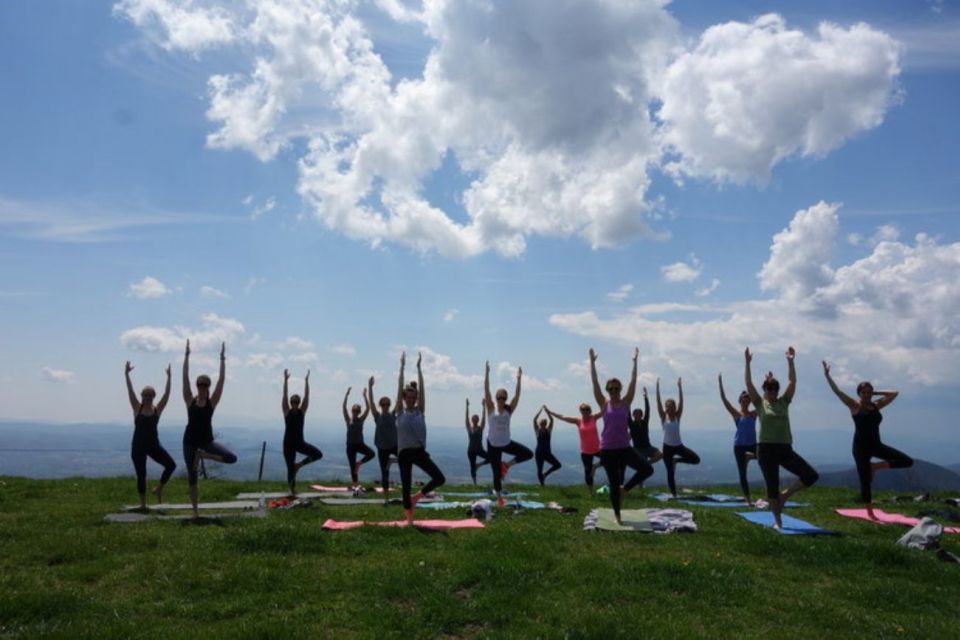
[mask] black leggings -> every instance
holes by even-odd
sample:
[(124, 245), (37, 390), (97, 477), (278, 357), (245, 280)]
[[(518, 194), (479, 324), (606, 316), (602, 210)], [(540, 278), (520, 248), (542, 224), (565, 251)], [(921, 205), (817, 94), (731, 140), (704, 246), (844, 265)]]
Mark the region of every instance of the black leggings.
[(380, 448), (377, 449), (377, 455), (381, 476), (381, 485), (385, 492), (389, 489), (389, 458), (391, 455), (398, 456), (398, 452), (396, 447), (384, 449)]
[(146, 462), (148, 457), (164, 467), (160, 480), (160, 484), (165, 484), (169, 479), (176, 468), (176, 463), (170, 455), (158, 441), (145, 443), (135, 443), (131, 449), (131, 456), (136, 473), (138, 493), (142, 495), (146, 493)]
[[(547, 476), (563, 467), (560, 462), (554, 455), (550, 449), (544, 450), (537, 448), (535, 451), (535, 461), (537, 469), (537, 476), (542, 486)], [(551, 466), (545, 473), (543, 470), (543, 465), (548, 462)]]
[(580, 456), (584, 472), (584, 480), (587, 487), (592, 489), (594, 484), (594, 458), (600, 459), (600, 452), (592, 454), (581, 453)]
[(909, 456), (898, 450), (878, 442), (868, 445), (864, 445), (854, 442), (853, 455), (855, 461), (861, 489), (861, 499), (867, 503), (872, 503), (872, 481), (871, 458), (878, 458), (888, 463), (891, 468), (907, 468), (912, 466), (914, 461)]
[(361, 465), (366, 463), (373, 459), (376, 455), (374, 451), (370, 447), (363, 443), (355, 444), (348, 443), (346, 449), (346, 453), (349, 465), (352, 482), (356, 484), (358, 482), (357, 463), (357, 454), (359, 453), (364, 456), (360, 461)]
[(675, 446), (663, 444), (663, 460), (667, 474), (668, 486), (671, 494), (676, 495), (675, 472), (676, 464), (681, 463), (696, 465), (701, 463), (700, 457), (692, 450), (682, 445)]
[(212, 440), (208, 443), (201, 446), (184, 442), (183, 447), (184, 459), (187, 467), (188, 475), (188, 485), (192, 487), (197, 485), (198, 481), (198, 474), (194, 465), (196, 455), (200, 451), (210, 456), (217, 456), (223, 464), (234, 464), (237, 460), (237, 456), (231, 451), (224, 446)]
[[(476, 484), (476, 473), (479, 466), (490, 463), (490, 461), (487, 453), (482, 449), (468, 450), (467, 454), (470, 466), (470, 473), (474, 484)], [(478, 459), (482, 459), (482, 462), (477, 462)]]
[(750, 459), (747, 456), (747, 454), (753, 454), (756, 459), (757, 455), (757, 445), (734, 445), (734, 455), (738, 470), (740, 486), (744, 495), (749, 498), (750, 492), (747, 477), (747, 466)]
[(412, 507), (411, 495), (412, 469), (414, 465), (418, 467), (430, 477), (430, 481), (420, 490), (423, 495), (427, 494), (445, 483), (445, 476), (433, 461), (428, 453), (422, 448), (410, 448), (400, 451), (398, 456), (402, 489), (403, 508), (408, 509)]
[[(632, 447), (627, 448), (602, 450), (599, 455), (608, 479), (609, 493), (614, 512), (619, 518), (620, 512), (621, 498), (619, 489), (622, 486), (626, 492), (641, 483), (654, 473), (652, 465)], [(636, 470), (630, 480), (624, 483), (626, 467), (630, 467)]]
[(806, 487), (810, 487), (818, 481), (819, 475), (810, 464), (794, 451), (791, 444), (759, 443), (758, 448), (758, 462), (765, 481), (768, 500), (779, 500), (780, 495), (779, 482), (779, 469), (782, 467), (797, 476)]
[(521, 463), (533, 458), (533, 452), (528, 448), (523, 445), (511, 440), (505, 447), (498, 447), (494, 446), (488, 442), (488, 458), (492, 469), (495, 491), (500, 492), (502, 489), (502, 474), (501, 465), (503, 454), (514, 455), (514, 463)]
[(320, 460), (323, 456), (322, 452), (314, 446), (304, 441), (296, 442), (290, 442), (284, 441), (283, 446), (283, 454), (287, 469), (287, 478), (288, 484), (292, 486), (295, 481), (296, 471), (295, 467), (297, 463), (295, 459), (297, 453), (305, 454), (306, 458), (302, 459), (300, 465), (303, 466)]

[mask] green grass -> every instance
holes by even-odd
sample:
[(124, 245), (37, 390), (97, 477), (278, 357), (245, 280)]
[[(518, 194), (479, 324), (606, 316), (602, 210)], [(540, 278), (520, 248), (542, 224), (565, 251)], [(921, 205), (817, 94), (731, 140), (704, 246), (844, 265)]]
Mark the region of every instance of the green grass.
[[(110, 525), (102, 517), (135, 498), (132, 479), (0, 480), (0, 637), (189, 637), (472, 638), (479, 637), (660, 638), (739, 637), (812, 638), (836, 637), (905, 638), (956, 637), (960, 632), (960, 566), (938, 561), (933, 554), (900, 548), (893, 543), (907, 529), (848, 520), (833, 514), (832, 507), (851, 505), (852, 490), (813, 489), (797, 496), (811, 505), (792, 514), (846, 534), (840, 538), (783, 536), (738, 519), (732, 509), (693, 508), (700, 531), (689, 536), (581, 531), (582, 517), (591, 506), (608, 506), (605, 497), (588, 499), (581, 487), (536, 488), (541, 498), (580, 508), (577, 515), (532, 510), (516, 516), (503, 509), (486, 529), (430, 533), (413, 530), (370, 527), (352, 531), (324, 532), (319, 528), (324, 519), (399, 519), (400, 506), (323, 507), (270, 513), (266, 519), (227, 519), (210, 527), (171, 521)], [(210, 481), (200, 486), (203, 500), (231, 499), (240, 491), (257, 491), (256, 483)], [(185, 482), (177, 479), (168, 486), (167, 500), (186, 500)], [(642, 497), (629, 497), (627, 507), (663, 506)], [(960, 540), (946, 537), (945, 547), (960, 554)], [(924, 505), (905, 504), (895, 508), (912, 515)], [(460, 517), (454, 512), (424, 512), (424, 517)]]

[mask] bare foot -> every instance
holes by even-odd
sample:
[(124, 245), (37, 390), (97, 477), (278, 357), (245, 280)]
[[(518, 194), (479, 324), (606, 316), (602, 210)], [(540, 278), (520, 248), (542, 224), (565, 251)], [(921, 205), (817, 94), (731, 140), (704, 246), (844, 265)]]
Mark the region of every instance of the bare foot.
[(414, 510), (411, 507), (410, 509), (406, 509), (404, 510), (406, 518), (406, 521), (408, 525), (413, 525), (414, 520), (413, 519)]
[(163, 485), (158, 485), (151, 491), (156, 497), (158, 503), (162, 503), (162, 495)]

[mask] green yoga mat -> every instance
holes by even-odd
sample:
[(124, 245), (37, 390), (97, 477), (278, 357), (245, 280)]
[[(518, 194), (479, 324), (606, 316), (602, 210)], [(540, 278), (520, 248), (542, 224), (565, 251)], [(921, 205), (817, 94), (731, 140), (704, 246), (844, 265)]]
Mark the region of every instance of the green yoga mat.
[(601, 530), (610, 531), (631, 531), (652, 532), (653, 528), (647, 517), (646, 510), (640, 509), (629, 509), (621, 510), (621, 518), (623, 522), (622, 526), (618, 524), (615, 519), (613, 510), (609, 508), (598, 508), (597, 515), (596, 528)]

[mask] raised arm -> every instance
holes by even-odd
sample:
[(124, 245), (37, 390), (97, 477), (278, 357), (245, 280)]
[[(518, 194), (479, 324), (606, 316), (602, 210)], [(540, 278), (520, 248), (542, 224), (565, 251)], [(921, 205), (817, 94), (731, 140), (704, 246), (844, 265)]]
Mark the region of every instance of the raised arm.
[(470, 413), (470, 407), (469, 398), (465, 398), (465, 428), (469, 434), (471, 430)]
[(487, 415), (487, 409), (485, 403), (481, 402), (482, 406), (480, 426), (481, 431), (485, 430)]
[(522, 367), (518, 367), (516, 384), (515, 391), (513, 398), (510, 404), (510, 410), (511, 414), (516, 411), (520, 397), (521, 393), (522, 379)]
[(544, 408), (548, 415), (551, 419), (555, 418), (560, 420), (571, 424), (578, 425), (580, 421), (576, 418), (565, 416), (554, 412), (547, 407), (545, 405)]
[(374, 376), (370, 376), (368, 380), (367, 391), (370, 403), (370, 411), (374, 414), (374, 419), (377, 419), (381, 416), (374, 401)]
[(734, 421), (736, 423), (739, 418), (739, 413), (728, 400), (725, 394), (722, 378), (722, 374), (718, 374), (718, 380), (720, 396), (724, 406)]
[(678, 386), (678, 395), (677, 418), (678, 420), (682, 417), (684, 402), (682, 383), (682, 378), (678, 378), (677, 384)]
[(656, 385), (656, 399), (658, 411), (661, 421), (664, 421), (666, 416), (662, 403), (661, 399), (660, 384), (660, 380), (661, 379), (657, 378)]
[(140, 403), (134, 390), (130, 376), (130, 372), (132, 371), (133, 367), (129, 360), (125, 363), (124, 374), (128, 395), (128, 399), (134, 415), (139, 414)]
[(632, 405), (633, 400), (635, 396), (636, 387), (638, 372), (639, 348), (635, 348), (633, 355), (631, 377), (624, 400), (625, 403), (628, 407)]
[(824, 360), (822, 364), (825, 377), (830, 388), (834, 393), (850, 410), (853, 413), (859, 410), (860, 406), (858, 402), (843, 392), (836, 384), (830, 374), (830, 365)]
[(537, 422), (539, 417), (543, 411), (543, 407), (541, 407), (533, 417), (532, 424), (533, 424), (533, 428), (535, 433), (537, 432), (538, 426)]
[(368, 394), (367, 388), (364, 388), (362, 392), (364, 403), (364, 410), (359, 419), (362, 423), (366, 419), (370, 412), (371, 406), (371, 400)]
[(790, 346), (786, 352), (786, 356), (788, 363), (788, 384), (784, 393), (784, 397), (788, 402), (792, 401), (795, 392), (797, 377), (796, 379), (795, 358), (796, 353), (794, 347)]
[(418, 357), (416, 365), (418, 377), (418, 391), (419, 395), (418, 400), (419, 409), (421, 413), (425, 413), (425, 395), (424, 382), (421, 365), (422, 361), (422, 354), (418, 352)]
[(643, 421), (644, 427), (649, 426), (650, 407), (648, 395), (646, 387), (644, 387), (642, 392), (644, 401), (644, 414)]
[(485, 364), (484, 387), (484, 397), (483, 402), (484, 408), (491, 412), (493, 411), (494, 406), (490, 388), (490, 365), (488, 360)]
[(193, 396), (190, 381), (189, 368), (190, 344), (189, 339), (186, 342), (182, 371), (182, 387), (183, 399), (188, 406), (192, 403), (194, 398)]
[(305, 414), (309, 406), (310, 394), (310, 388), (309, 381), (310, 371), (308, 368), (304, 381), (304, 393), (301, 404), (301, 412)]
[(603, 408), (606, 404), (606, 400), (603, 394), (603, 391), (599, 383), (596, 367), (597, 354), (592, 347), (589, 352), (591, 379), (595, 400), (602, 411)]
[(752, 355), (748, 346), (744, 352), (745, 363), (744, 378), (745, 387), (748, 394), (757, 406), (759, 406), (759, 402), (761, 397), (754, 385), (752, 381), (751, 365)]
[(878, 395), (882, 397), (875, 403), (878, 409), (882, 409), (894, 401), (899, 394), (899, 391), (874, 391), (874, 395)]
[(220, 357), (220, 362), (218, 380), (210, 399), (213, 407), (215, 408), (219, 402), (222, 395), (225, 381), (225, 342), (223, 342), (221, 346)]
[[(548, 424), (547, 429), (551, 432), (554, 426), (554, 421), (553, 416), (548, 413), (547, 412)], [(545, 410), (545, 405), (544, 404), (541, 408)]]
[(349, 426), (350, 422), (350, 418), (347, 406), (348, 406), (348, 400), (352, 387), (348, 387), (343, 400), (342, 407), (342, 414), (346, 425)]
[(285, 418), (288, 415), (290, 407), (289, 408), (288, 393), (288, 380), (290, 376), (288, 369), (284, 369), (283, 376), (284, 380), (283, 381), (282, 409), (282, 413)]
[(169, 363), (165, 370), (166, 377), (164, 393), (156, 407), (156, 411), (158, 415), (162, 414), (166, 406), (169, 399), (171, 388), (171, 366)]
[(396, 402), (394, 406), (394, 413), (397, 414), (402, 410), (403, 404), (402, 405), (403, 397), (405, 361), (405, 352), (401, 352), (398, 380), (398, 385)]

